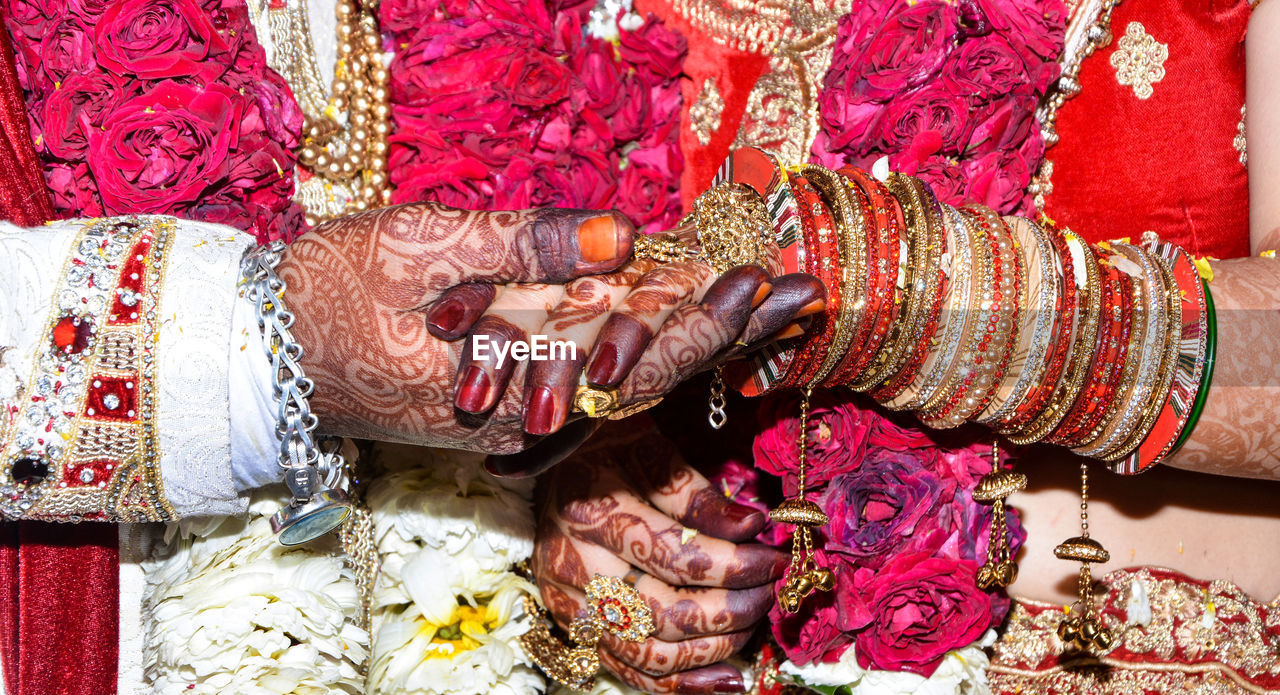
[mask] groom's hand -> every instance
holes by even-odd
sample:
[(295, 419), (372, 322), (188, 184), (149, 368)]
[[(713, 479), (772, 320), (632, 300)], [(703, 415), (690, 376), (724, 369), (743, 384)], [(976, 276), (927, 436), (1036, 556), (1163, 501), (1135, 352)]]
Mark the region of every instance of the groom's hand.
[(452, 393), (461, 346), (438, 339), (428, 332), (423, 312), (448, 289), (466, 284), (480, 291), (510, 282), (563, 284), (575, 278), (615, 270), (630, 258), (635, 227), (618, 213), (556, 209), (516, 212), (471, 212), (425, 203), (387, 208), (337, 219), (320, 225), (290, 245), (278, 274), (287, 284), (287, 301), (297, 316), (294, 333), (306, 350), (305, 366), (316, 384), (313, 405), (325, 430), (336, 434), (498, 452), (521, 450), (535, 439), (519, 431), (519, 398), (513, 399), (512, 412), (476, 422), (454, 409)]

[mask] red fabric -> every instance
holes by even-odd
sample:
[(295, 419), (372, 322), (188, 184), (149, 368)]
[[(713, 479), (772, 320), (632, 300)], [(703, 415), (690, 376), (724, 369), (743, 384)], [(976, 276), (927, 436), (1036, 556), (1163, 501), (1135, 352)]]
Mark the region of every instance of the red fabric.
[(32, 146), (23, 94), (17, 78), (12, 45), (7, 31), (0, 30), (0, 137), (0, 217), (21, 226), (38, 225), (54, 218), (51, 199), (42, 174), (42, 165)]
[(9, 695), (110, 695), (116, 692), (118, 653), (119, 564), (117, 525), (104, 523), (62, 524), (25, 522), (5, 524), (0, 559), (6, 586), (0, 594), (0, 627), (4, 627), (5, 682)]
[[(1081, 74), (1082, 92), (1060, 109), (1057, 122), (1061, 141), (1047, 152), (1053, 164), (1053, 192), (1047, 197), (1046, 214), (1092, 241), (1139, 236), (1148, 229), (1200, 256), (1233, 257), (1249, 255), (1247, 173), (1233, 144), (1244, 101), (1245, 68), (1243, 42), (1249, 16), (1249, 5), (1243, 0), (1144, 0), (1118, 3), (1112, 16), (1112, 43), (1084, 61)], [(1155, 84), (1150, 99), (1138, 99), (1131, 87), (1119, 84), (1111, 61), (1130, 22), (1140, 22), (1156, 41), (1169, 45), (1164, 78)]]
[[(685, 35), (690, 50), (684, 64), (684, 71), (688, 78), (682, 82), (683, 109), (679, 142), (686, 162), (681, 184), (683, 208), (688, 212), (694, 199), (709, 187), (715, 175), (729, 154), (743, 117), (750, 92), (768, 65), (768, 57), (731, 49), (715, 42), (705, 33), (692, 27), (687, 21), (672, 9), (667, 0), (637, 0), (636, 7), (641, 14), (652, 13), (658, 16), (666, 26)], [(689, 110), (697, 100), (707, 79), (713, 79), (724, 103), (719, 126), (705, 147), (690, 128)]]
[[(3, 666), (5, 685), (10, 695), (110, 695), (115, 693), (118, 656), (118, 538), (115, 524), (56, 525), (32, 522), (0, 523), (0, 662)], [(23, 96), (17, 77), (9, 34), (0, 29), (0, 217), (22, 226), (37, 225), (54, 218), (50, 196), (41, 172), (41, 164), (32, 146)]]

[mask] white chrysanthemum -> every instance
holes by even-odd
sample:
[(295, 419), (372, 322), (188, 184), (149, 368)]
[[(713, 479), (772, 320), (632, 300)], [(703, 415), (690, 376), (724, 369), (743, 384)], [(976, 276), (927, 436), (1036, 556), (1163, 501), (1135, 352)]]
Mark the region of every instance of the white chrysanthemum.
[(438, 695), (457, 693), (495, 693), (499, 695), (534, 695), (545, 690), (545, 680), (518, 646), (518, 637), (530, 628), (530, 618), (522, 613), (522, 597), (536, 588), (513, 572), (513, 566), (531, 556), (533, 545), (532, 482), (495, 479), (482, 470), (482, 456), (460, 452), (387, 447), (383, 447), (378, 459), (393, 470), (372, 483), (368, 497), (382, 566), (373, 601), (374, 638), (368, 691), (375, 694)]
[(817, 686), (845, 686), (855, 695), (991, 695), (986, 670), (989, 663), (985, 648), (993, 645), (997, 635), (990, 629), (978, 642), (947, 654), (929, 679), (914, 673), (863, 669), (858, 665), (853, 647), (848, 648), (836, 663), (816, 663), (801, 667), (789, 661), (781, 665), (780, 670), (806, 684)]
[[(313, 694), (362, 692), (359, 668), (367, 655), (368, 633), (356, 626), (361, 598), (341, 556), (301, 547), (287, 548), (277, 543), (265, 517), (245, 519), (226, 519), (198, 530), (206, 535), (201, 538), (171, 527), (165, 555), (145, 565), (148, 586), (144, 605), (147, 627), (144, 650), (144, 672), (155, 693)], [(274, 496), (273, 512), (283, 498)]]
[(632, 11), (632, 0), (600, 0), (590, 12), (586, 30), (589, 35), (607, 41), (616, 42), (620, 39), (619, 30), (634, 31), (644, 24), (644, 19)]
[(417, 547), (436, 547), (451, 556), (467, 555), (482, 572), (506, 571), (532, 554), (534, 526), (531, 503), (533, 481), (500, 479), (489, 475), (482, 468), (483, 457), (475, 453), (389, 445), (384, 447), (379, 459), (394, 471), (375, 479), (367, 497), (372, 511), (377, 543), (381, 552), (405, 552)]

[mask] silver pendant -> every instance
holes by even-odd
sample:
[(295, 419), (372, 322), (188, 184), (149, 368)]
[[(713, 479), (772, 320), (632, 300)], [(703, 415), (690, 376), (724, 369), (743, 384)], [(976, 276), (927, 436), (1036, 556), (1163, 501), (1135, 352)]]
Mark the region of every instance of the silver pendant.
[(300, 502), (296, 499), (273, 515), (270, 521), (273, 531), (282, 545), (291, 546), (303, 544), (330, 533), (344, 523), (351, 513), (351, 504), (346, 494), (341, 489), (323, 488), (313, 493), (305, 502)]

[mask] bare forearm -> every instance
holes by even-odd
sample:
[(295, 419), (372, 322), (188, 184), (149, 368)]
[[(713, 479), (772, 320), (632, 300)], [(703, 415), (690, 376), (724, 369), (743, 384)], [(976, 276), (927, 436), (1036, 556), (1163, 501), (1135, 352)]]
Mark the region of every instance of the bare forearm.
[(1275, 406), (1280, 402), (1280, 260), (1255, 257), (1213, 262), (1214, 278), (1210, 286), (1217, 312), (1217, 358), (1211, 387), (1204, 411), (1188, 442), (1169, 462), (1173, 466), (1207, 473), (1257, 478), (1280, 479), (1280, 412)]

